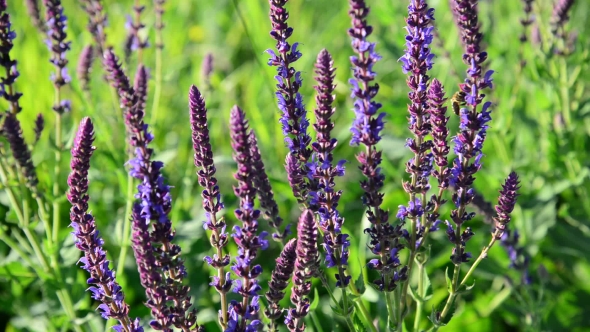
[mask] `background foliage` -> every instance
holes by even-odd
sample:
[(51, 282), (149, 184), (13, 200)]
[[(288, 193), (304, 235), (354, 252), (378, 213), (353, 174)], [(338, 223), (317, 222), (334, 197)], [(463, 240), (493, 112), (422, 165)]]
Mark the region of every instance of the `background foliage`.
[[(533, 317), (541, 316), (543, 331), (589, 331), (590, 271), (588, 243), (590, 238), (590, 186), (589, 177), (590, 92), (586, 86), (590, 24), (586, 17), (590, 3), (579, 0), (573, 10), (570, 26), (579, 33), (575, 52), (567, 60), (545, 55), (539, 44), (520, 44), (522, 5), (517, 1), (480, 1), (480, 18), (489, 55), (489, 68), (495, 70), (495, 89), (489, 94), (494, 103), (493, 119), (484, 151), (487, 157), (474, 187), (490, 202), (495, 201), (501, 180), (513, 169), (521, 175), (522, 187), (512, 226), (518, 228), (531, 261), (532, 286), (522, 290), (517, 273), (508, 273), (514, 283), (506, 283), (507, 254), (497, 245), (476, 272), (476, 288), (459, 298), (456, 314), (446, 331), (486, 331), (523, 330)], [(217, 293), (207, 285), (211, 271), (201, 260), (211, 249), (202, 227), (203, 214), (193, 160), (188, 122), (187, 93), (192, 82), (202, 87), (209, 107), (211, 136), (229, 223), (234, 225), (232, 188), (234, 165), (231, 156), (227, 123), (231, 106), (236, 103), (246, 111), (258, 138), (283, 217), (293, 223), (299, 214), (282, 166), (286, 152), (278, 122), (279, 116), (274, 97), (274, 69), (267, 66), (264, 50), (275, 46), (269, 35), (268, 4), (263, 0), (238, 0), (195, 1), (171, 0), (166, 3), (163, 94), (157, 118), (150, 110), (152, 93), (148, 102), (147, 119), (156, 137), (154, 142), (158, 157), (166, 163), (165, 170), (174, 200), (172, 217), (186, 262), (192, 294), (200, 311), (199, 319), (211, 332), (216, 330)], [(352, 237), (350, 262), (353, 276), (358, 276), (366, 260), (366, 237), (362, 232), (368, 223), (363, 217), (355, 149), (348, 146), (349, 128), (353, 116), (347, 81), (351, 75), (348, 57), (352, 54), (346, 32), (350, 24), (346, 0), (295, 0), (288, 3), (294, 34), (291, 40), (301, 42), (302, 59), (296, 64), (304, 78), (303, 94), (309, 110), (313, 110), (313, 60), (324, 46), (334, 55), (337, 72), (337, 92), (336, 135), (340, 142), (334, 156), (349, 160), (347, 175), (336, 184), (345, 191), (341, 201), (346, 230)], [(90, 204), (115, 265), (121, 246), (127, 183), (123, 119), (104, 79), (98, 62), (94, 67), (91, 97), (84, 96), (76, 79), (64, 94), (73, 100), (72, 112), (65, 116), (66, 137), (72, 137), (76, 123), (86, 115), (96, 121), (97, 147), (91, 170)], [(383, 60), (375, 67), (381, 88), (379, 99), (388, 115), (382, 147), (385, 151), (383, 170), (387, 179), (384, 205), (393, 211), (408, 200), (400, 184), (405, 175), (404, 164), (411, 154), (404, 146), (407, 131), (407, 86), (398, 59), (403, 53), (406, 1), (368, 1), (372, 9), (370, 19)], [(33, 138), (33, 122), (38, 112), (44, 113), (48, 128), (33, 152), (42, 187), (47, 189), (57, 180), (65, 191), (66, 176), (53, 178), (52, 114), (53, 88), (48, 76), (52, 69), (44, 39), (32, 25), (22, 0), (8, 4), (17, 36), (12, 56), (19, 61), (20, 78), (16, 86), (23, 92), (21, 119), (27, 138)], [(52, 284), (38, 281), (35, 275), (0, 241), (0, 327), (10, 331), (44, 331), (69, 324), (52, 292)], [(428, 3), (436, 9), (436, 28), (443, 42), (432, 50), (437, 56), (431, 75), (442, 81), (451, 96), (467, 69), (461, 60), (462, 49), (447, 1), (433, 0)], [(94, 312), (94, 306), (85, 290), (86, 273), (75, 266), (79, 256), (64, 220), (60, 235), (62, 264), (78, 313), (78, 323), (93, 331), (104, 330), (104, 323)], [(435, 290), (425, 308), (437, 307), (446, 297), (444, 270), (450, 264), (451, 247), (441, 231), (433, 235), (429, 272)], [(69, 20), (68, 35), (72, 45), (70, 69), (73, 73), (78, 54), (91, 37), (86, 30), (86, 15), (75, 0), (62, 1)], [(134, 316), (148, 317), (134, 261), (130, 253), (118, 275)], [(109, 20), (107, 40), (122, 55), (125, 15), (131, 14), (132, 1), (104, 1)], [(333, 319), (327, 296), (317, 283), (322, 301), (314, 314), (326, 332), (341, 329), (338, 321)], [(489, 226), (479, 217), (471, 226), (477, 234), (467, 248), (476, 253), (489, 239)], [(537, 20), (542, 32), (549, 33), (550, 0), (537, 1)], [(384, 317), (385, 306), (377, 302), (379, 294), (368, 286), (364, 299), (375, 317)], [(214, 72), (207, 86), (200, 71), (202, 60), (209, 51), (214, 57)], [(0, 219), (3, 227), (13, 227), (7, 198), (0, 192)], [(265, 270), (270, 271), (279, 250), (275, 244), (259, 259)], [(144, 17), (153, 44), (153, 6), (149, 2)], [(145, 50), (146, 64), (153, 70), (154, 47)], [(521, 56), (528, 62), (521, 70)], [(364, 280), (374, 279), (364, 271)], [(67, 210), (62, 208), (63, 218), (67, 220)], [(133, 57), (129, 68), (135, 69)]]

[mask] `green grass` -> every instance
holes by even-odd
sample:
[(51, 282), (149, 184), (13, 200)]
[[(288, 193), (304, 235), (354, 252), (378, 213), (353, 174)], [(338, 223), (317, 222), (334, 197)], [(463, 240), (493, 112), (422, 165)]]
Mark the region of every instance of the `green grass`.
[[(527, 252), (532, 256), (531, 272), (534, 282), (530, 292), (517, 292), (504, 282), (506, 273), (517, 281), (519, 276), (506, 269), (509, 261), (503, 248), (495, 246), (475, 274), (476, 288), (459, 297), (454, 319), (443, 331), (490, 331), (527, 330), (527, 313), (540, 313), (544, 331), (588, 331), (590, 317), (587, 304), (590, 299), (590, 269), (588, 244), (590, 240), (590, 186), (589, 177), (590, 92), (586, 85), (590, 24), (586, 17), (590, 4), (580, 0), (575, 6), (569, 27), (578, 32), (576, 52), (566, 60), (545, 55), (538, 45), (520, 44), (522, 7), (519, 1), (480, 1), (480, 19), (489, 56), (488, 68), (495, 70), (494, 89), (487, 95), (494, 104), (482, 171), (478, 173), (475, 187), (489, 202), (495, 202), (501, 182), (512, 169), (520, 174), (522, 186), (511, 226), (518, 228)], [(212, 251), (201, 223), (204, 218), (192, 155), (186, 96), (191, 83), (201, 87), (207, 100), (212, 142), (228, 224), (235, 225), (233, 187), (235, 183), (228, 128), (229, 110), (235, 103), (244, 109), (256, 133), (283, 219), (294, 224), (300, 211), (287, 184), (283, 165), (286, 149), (278, 122), (279, 115), (274, 96), (274, 69), (267, 66), (265, 50), (275, 46), (269, 34), (268, 5), (264, 0), (240, 0), (195, 1), (169, 0), (166, 5), (164, 37), (163, 87), (158, 116), (149, 124), (156, 138), (153, 144), (172, 189), (173, 205), (172, 219), (189, 273), (190, 290), (199, 311), (199, 320), (210, 331), (217, 331), (218, 294), (207, 285), (213, 272), (202, 261)], [(345, 228), (352, 236), (350, 267), (356, 279), (370, 254), (366, 249), (365, 220), (354, 147), (348, 146), (352, 107), (347, 80), (351, 77), (349, 58), (352, 53), (346, 31), (350, 24), (346, 0), (289, 1), (290, 25), (295, 29), (291, 40), (300, 42), (303, 58), (295, 64), (305, 80), (302, 92), (309, 113), (314, 108), (313, 63), (319, 50), (326, 47), (334, 56), (337, 72), (336, 159), (348, 159), (347, 175), (336, 183), (344, 192), (340, 206), (346, 219)], [(127, 188), (125, 134), (121, 112), (114, 104), (100, 64), (94, 63), (91, 98), (82, 95), (77, 79), (62, 95), (73, 100), (72, 112), (63, 117), (65, 144), (70, 148), (76, 125), (82, 117), (90, 116), (96, 124), (96, 150), (90, 174), (90, 205), (115, 267), (123, 237)], [(387, 179), (384, 205), (393, 212), (408, 199), (401, 186), (410, 152), (403, 146), (407, 136), (407, 88), (398, 58), (403, 54), (406, 1), (368, 1), (372, 8), (369, 23), (375, 26), (374, 40), (383, 59), (376, 67), (380, 89), (378, 98), (388, 116), (381, 147), (384, 151), (383, 171)], [(33, 154), (42, 186), (48, 194), (55, 181), (65, 193), (69, 154), (63, 154), (60, 178), (54, 178), (53, 123), (49, 52), (27, 14), (22, 0), (9, 2), (9, 9), (17, 35), (12, 56), (17, 59), (21, 75), (16, 86), (23, 94), (20, 118), (27, 138), (32, 141), (34, 119), (39, 112), (45, 115), (46, 129)], [(43, 280), (0, 241), (0, 322), (6, 322), (6, 331), (56, 331), (68, 324), (50, 283)], [(60, 266), (84, 330), (100, 331), (105, 327), (86, 291), (86, 273), (75, 266), (78, 256), (67, 226), (69, 205), (64, 196), (47, 198), (61, 200)], [(466, 67), (461, 60), (462, 48), (446, 0), (429, 1), (436, 10), (436, 27), (451, 57), (447, 59), (437, 45), (433, 51), (437, 56), (431, 75), (442, 81), (450, 98), (463, 78)], [(444, 272), (450, 264), (451, 249), (443, 230), (432, 234), (431, 255), (427, 271), (434, 287), (433, 296), (425, 305), (427, 315), (433, 307), (441, 309), (447, 295)], [(64, 4), (72, 48), (69, 69), (73, 77), (79, 52), (92, 38), (85, 29), (87, 17), (76, 1), (66, 0)], [(147, 319), (148, 313), (131, 252), (117, 276), (124, 287), (132, 315)], [(105, 5), (109, 20), (106, 40), (122, 55), (125, 16), (131, 12), (132, 1), (106, 0)], [(328, 296), (319, 283), (315, 284), (322, 299), (315, 313), (324, 331), (346, 330), (344, 322), (332, 318)], [(476, 234), (467, 247), (476, 254), (489, 240), (489, 227), (478, 217), (471, 225)], [(386, 317), (385, 301), (369, 286), (363, 298), (373, 317)], [(14, 227), (16, 218), (3, 190), (0, 194), (0, 225)], [(209, 51), (215, 58), (210, 87), (206, 89), (200, 71), (202, 60)], [(539, 0), (538, 23), (547, 31), (551, 5), (548, 0)], [(544, 265), (549, 276), (543, 287), (545, 294), (543, 302), (526, 297), (538, 293), (541, 283), (536, 270)], [(279, 248), (274, 244), (260, 261), (266, 271), (272, 270)], [(150, 41), (154, 43), (152, 2), (148, 2), (144, 17)], [(143, 56), (148, 67), (154, 71), (155, 47), (148, 48)], [(521, 72), (519, 65), (521, 51), (528, 64)], [(152, 79), (148, 104), (148, 119), (154, 88)], [(126, 70), (135, 73), (134, 57)], [(432, 325), (424, 318), (421, 326), (424, 330)], [(457, 119), (453, 115), (450, 128), (457, 128)], [(364, 270), (365, 281), (376, 277)]]

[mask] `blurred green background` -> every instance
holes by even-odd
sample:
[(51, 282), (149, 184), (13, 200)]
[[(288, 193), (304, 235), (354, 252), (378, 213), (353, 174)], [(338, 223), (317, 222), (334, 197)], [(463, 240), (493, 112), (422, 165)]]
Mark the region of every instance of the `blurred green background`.
[[(590, 94), (584, 81), (589, 77), (588, 60), (590, 2), (580, 1), (574, 6), (569, 29), (577, 31), (576, 51), (567, 58), (553, 57), (539, 43), (520, 44), (522, 5), (520, 1), (480, 1), (480, 19), (495, 84), (487, 99), (493, 101), (493, 118), (484, 150), (484, 164), (474, 187), (488, 201), (494, 203), (502, 181), (512, 169), (520, 175), (522, 186), (512, 225), (522, 234), (521, 242), (532, 259), (530, 269), (534, 284), (521, 288), (518, 274), (507, 269), (509, 260), (502, 246), (495, 246), (475, 274), (476, 288), (459, 298), (456, 315), (445, 331), (523, 331), (534, 316), (542, 318), (542, 331), (590, 331), (590, 270), (589, 257), (590, 223), (589, 168)], [(288, 185), (283, 164), (286, 149), (278, 123), (279, 115), (274, 95), (274, 68), (267, 67), (265, 50), (275, 46), (269, 35), (268, 3), (263, 0), (226, 0), (204, 1), (170, 0), (165, 3), (163, 82), (160, 110), (156, 118), (152, 116), (153, 79), (151, 83), (146, 117), (156, 138), (153, 144), (172, 189), (173, 204), (172, 218), (187, 266), (191, 292), (199, 312), (199, 322), (215, 332), (218, 295), (208, 284), (212, 270), (202, 262), (212, 251), (202, 226), (203, 214), (193, 160), (186, 95), (191, 84), (199, 85), (207, 100), (212, 143), (229, 226), (235, 224), (231, 151), (227, 125), (230, 107), (236, 103), (244, 109), (256, 133), (283, 218), (294, 224), (299, 212)], [(323, 47), (333, 54), (337, 71), (337, 104), (335, 136), (340, 140), (335, 158), (349, 160), (346, 176), (336, 184), (344, 193), (340, 206), (342, 215), (346, 216), (345, 228), (352, 238), (350, 263), (354, 279), (363, 271), (366, 281), (376, 277), (362, 268), (369, 257), (363, 230), (367, 226), (358, 182), (361, 178), (354, 155), (359, 149), (348, 146), (352, 107), (347, 80), (351, 77), (349, 58), (352, 53), (346, 32), (350, 24), (347, 0), (292, 0), (287, 4), (294, 33), (290, 40), (300, 42), (303, 58), (295, 64), (304, 79), (302, 93), (311, 118), (314, 105), (313, 61)], [(70, 143), (78, 120), (89, 115), (96, 124), (96, 148), (90, 176), (90, 207), (97, 220), (114, 267), (121, 247), (127, 187), (126, 153), (123, 121), (98, 62), (94, 63), (91, 96), (86, 99), (76, 79), (63, 95), (73, 101), (72, 113), (66, 114), (64, 127)], [(407, 88), (398, 58), (403, 54), (407, 1), (370, 1), (369, 23), (376, 28), (372, 38), (383, 58), (376, 67), (380, 89), (378, 98), (388, 116), (381, 147), (386, 152), (382, 167), (387, 179), (384, 205), (394, 213), (399, 205), (408, 202), (400, 183), (407, 177), (403, 165), (411, 157), (404, 145), (407, 136)], [(32, 140), (33, 121), (38, 113), (44, 113), (47, 124), (40, 143), (33, 150), (42, 188), (49, 188), (57, 180), (65, 193), (67, 172), (58, 179), (53, 178), (53, 88), (49, 78), (52, 69), (44, 39), (33, 25), (22, 0), (8, 1), (16, 37), (13, 54), (21, 74), (16, 86), (23, 94), (21, 120), (27, 139)], [(43, 283), (0, 242), (0, 327), (10, 331), (44, 331), (69, 324), (48, 285)], [(441, 42), (433, 45), (436, 60), (431, 75), (444, 82), (449, 98), (457, 89), (467, 67), (461, 61), (462, 47), (446, 0), (428, 1), (435, 9), (435, 25)], [(74, 265), (80, 256), (66, 226), (68, 202), (63, 198), (60, 258), (81, 324), (92, 332), (105, 329), (86, 290), (86, 273)], [(444, 272), (450, 264), (451, 249), (443, 229), (432, 235), (432, 249), (428, 272), (435, 290), (425, 309), (437, 308), (447, 295)], [(69, 70), (73, 77), (80, 49), (92, 40), (86, 29), (87, 17), (76, 0), (63, 1), (68, 21), (68, 39), (72, 41)], [(133, 316), (149, 317), (134, 260), (130, 251), (122, 271), (117, 271)], [(132, 9), (133, 1), (103, 1), (108, 18), (107, 41), (121, 55), (126, 32), (124, 24)], [(325, 331), (346, 330), (332, 316), (327, 293), (316, 283), (322, 299), (316, 313)], [(480, 216), (470, 225), (476, 234), (467, 247), (475, 255), (489, 240), (490, 228)], [(535, 10), (540, 32), (548, 34), (552, 2), (548, 0), (537, 0)], [(363, 297), (374, 317), (386, 317), (385, 304), (370, 286)], [(143, 17), (149, 39), (154, 45), (154, 15), (152, 2), (142, 1), (147, 7)], [(258, 259), (268, 273), (273, 268), (279, 247), (275, 244)], [(208, 52), (214, 56), (214, 71), (207, 85), (201, 72), (201, 62)], [(145, 50), (145, 63), (154, 73), (154, 46)], [(9, 205), (4, 193), (0, 194), (0, 218), (4, 218)], [(134, 74), (136, 60), (133, 55), (125, 68)], [(546, 281), (536, 273), (541, 265), (548, 271)], [(457, 117), (451, 116), (451, 134), (457, 129)], [(62, 167), (65, 171), (70, 158), (66, 156)], [(521, 59), (528, 63), (522, 70)], [(424, 319), (423, 328), (431, 326)], [(14, 218), (6, 214), (7, 223)], [(507, 284), (507, 276), (515, 281)]]

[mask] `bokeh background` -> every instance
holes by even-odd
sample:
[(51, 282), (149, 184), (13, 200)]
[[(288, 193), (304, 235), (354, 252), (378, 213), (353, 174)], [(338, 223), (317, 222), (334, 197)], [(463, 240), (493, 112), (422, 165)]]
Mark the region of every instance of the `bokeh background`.
[[(494, 69), (494, 88), (487, 96), (493, 103), (493, 118), (485, 147), (484, 165), (474, 186), (487, 202), (495, 203), (501, 182), (512, 169), (521, 176), (522, 188), (511, 226), (520, 230), (522, 247), (530, 257), (531, 286), (522, 286), (519, 273), (508, 269), (509, 260), (505, 250), (497, 244), (475, 274), (476, 288), (459, 298), (455, 317), (445, 331), (519, 331), (539, 317), (542, 331), (590, 331), (590, 249), (590, 191), (589, 174), (590, 94), (587, 86), (590, 37), (590, 1), (577, 1), (567, 29), (577, 32), (576, 51), (566, 59), (549, 55), (541, 42), (520, 43), (523, 13), (521, 1), (480, 1), (479, 8), (485, 46), (489, 53), (488, 69)], [(294, 224), (300, 211), (291, 193), (282, 164), (287, 151), (278, 123), (279, 115), (274, 95), (275, 69), (266, 65), (266, 49), (275, 47), (269, 35), (268, 3), (263, 0), (167, 0), (165, 7), (164, 51), (162, 96), (157, 116), (152, 112), (153, 79), (147, 109), (147, 120), (155, 136), (154, 146), (172, 188), (173, 206), (172, 218), (187, 267), (192, 296), (199, 311), (199, 321), (215, 332), (218, 295), (208, 284), (211, 272), (202, 259), (212, 251), (202, 226), (203, 214), (193, 160), (186, 95), (191, 84), (199, 85), (207, 101), (212, 142), (228, 223), (233, 226), (235, 201), (232, 190), (234, 169), (227, 126), (230, 107), (235, 104), (244, 108), (256, 133), (283, 218)], [(336, 183), (344, 192), (340, 207), (345, 219), (345, 229), (352, 237), (350, 264), (354, 279), (362, 272), (366, 281), (376, 277), (364, 269), (368, 255), (363, 229), (367, 226), (358, 182), (361, 178), (354, 155), (359, 150), (348, 145), (353, 114), (348, 84), (351, 73), (349, 59), (352, 53), (346, 32), (350, 24), (346, 0), (292, 0), (287, 4), (294, 33), (291, 40), (301, 43), (302, 59), (295, 64), (304, 79), (302, 91), (309, 113), (314, 109), (313, 64), (320, 49), (326, 48), (334, 55), (337, 73), (336, 158), (349, 160), (347, 174)], [(71, 143), (76, 124), (86, 115), (96, 122), (96, 151), (91, 168), (90, 204), (115, 267), (122, 244), (127, 182), (125, 135), (122, 116), (103, 77), (102, 67), (96, 62), (93, 68), (91, 97), (84, 96), (76, 79), (64, 94), (73, 101), (72, 113), (66, 114), (64, 127)], [(403, 54), (407, 1), (367, 1), (372, 8), (368, 21), (376, 28), (372, 38), (383, 58), (375, 68), (380, 88), (378, 98), (388, 116), (381, 147), (384, 151), (383, 171), (387, 177), (384, 205), (393, 212), (408, 199), (401, 186), (406, 161), (412, 156), (404, 146), (407, 136), (407, 88), (398, 58)], [(21, 73), (17, 86), (23, 93), (21, 119), (27, 138), (32, 139), (35, 115), (44, 113), (48, 128), (33, 151), (42, 187), (49, 188), (57, 180), (66, 191), (66, 172), (60, 179), (53, 178), (52, 123), (53, 88), (49, 78), (52, 67), (44, 40), (32, 23), (22, 0), (8, 1), (16, 37), (13, 53)], [(54, 326), (70, 326), (49, 286), (43, 282), (0, 242), (0, 328), (9, 331), (49, 331)], [(437, 56), (431, 75), (443, 82), (450, 98), (465, 75), (461, 44), (446, 0), (432, 0), (439, 37), (432, 50)], [(85, 287), (86, 273), (75, 266), (79, 256), (64, 220), (60, 235), (64, 242), (59, 254), (79, 318), (76, 322), (90, 331), (101, 331), (105, 328)], [(428, 311), (441, 305), (447, 295), (444, 271), (450, 265), (451, 247), (442, 229), (432, 235), (428, 272), (433, 286), (433, 296), (425, 306)], [(74, 74), (78, 54), (92, 39), (86, 29), (87, 17), (77, 1), (65, 0), (64, 6), (68, 21), (68, 39), (72, 41), (69, 70)], [(116, 275), (123, 286), (132, 316), (149, 317), (131, 251)], [(124, 41), (126, 16), (132, 13), (133, 0), (105, 0), (105, 9), (108, 16), (107, 42), (121, 55)], [(328, 296), (319, 283), (315, 283), (322, 301), (314, 313), (324, 331), (345, 330), (331, 312)], [(480, 215), (471, 225), (477, 235), (467, 245), (476, 254), (490, 239), (490, 227)], [(543, 35), (548, 36), (552, 1), (540, 0), (535, 1), (536, 24)], [(386, 317), (384, 303), (370, 286), (363, 297), (375, 317)], [(152, 1), (139, 1), (147, 6), (143, 16), (150, 42), (154, 44), (154, 14)], [(274, 245), (258, 259), (266, 271), (272, 270), (279, 246)], [(208, 83), (201, 71), (203, 59), (209, 53), (213, 55), (214, 69)], [(0, 194), (0, 219), (11, 222), (7, 200)], [(144, 50), (145, 64), (154, 72), (154, 46)], [(132, 56), (125, 68), (134, 73), (136, 58)], [(67, 221), (67, 203), (63, 196), (63, 217)], [(452, 115), (451, 128), (457, 128), (458, 119)]]

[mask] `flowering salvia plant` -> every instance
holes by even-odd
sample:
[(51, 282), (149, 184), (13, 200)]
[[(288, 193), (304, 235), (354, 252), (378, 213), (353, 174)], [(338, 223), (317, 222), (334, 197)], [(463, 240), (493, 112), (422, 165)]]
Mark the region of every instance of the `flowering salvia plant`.
[[(344, 331), (436, 331), (444, 329), (458, 313), (461, 296), (474, 290), (474, 273), (495, 246), (505, 248), (513, 276), (503, 273), (523, 306), (533, 307), (532, 294), (543, 294), (533, 287), (532, 257), (513, 222), (521, 180), (515, 171), (502, 170), (503, 183), (493, 183), (499, 193), (493, 209), (476, 190), (477, 179), (488, 172), (484, 164), (488, 132), (493, 124), (493, 63), (489, 63), (478, 0), (450, 0), (450, 4), (462, 51), (464, 76), (455, 88), (437, 75), (436, 12), (428, 0), (406, 0), (404, 48), (396, 55), (398, 75), (405, 75), (404, 110), (406, 131), (390, 134), (387, 95), (393, 91), (379, 86), (386, 49), (378, 44), (369, 0), (341, 0), (339, 5), (346, 5), (351, 25), (339, 34), (351, 45), (337, 54), (324, 47), (305, 69), (306, 46), (294, 37), (304, 20), (291, 16), (289, 0), (268, 0), (269, 49), (261, 57), (276, 74), (269, 83), (276, 105), (265, 103), (266, 110), (254, 110), (251, 102), (222, 111), (216, 103), (216, 71), (213, 53), (206, 53), (202, 67), (203, 84), (188, 86), (188, 113), (167, 110), (166, 117), (183, 117), (192, 148), (191, 168), (180, 183), (174, 183), (176, 170), (169, 166), (170, 154), (158, 154), (158, 133), (169, 119), (158, 116), (163, 87), (165, 0), (133, 1), (132, 15), (127, 18), (123, 48), (119, 54), (107, 35), (107, 6), (100, 0), (80, 0), (80, 8), (66, 8), (61, 0), (26, 1), (32, 27), (44, 35), (53, 72), (46, 84), (52, 91), (53, 130), (46, 129), (44, 115), (29, 115), (22, 98), (19, 65), (13, 51), (17, 38), (6, 0), (0, 0), (0, 91), (7, 108), (0, 116), (0, 179), (4, 195), (0, 199), (12, 207), (0, 225), (0, 239), (48, 288), (40, 296), (57, 299), (63, 317), (46, 330), (94, 331), (103, 317), (114, 331), (211, 331), (240, 332), (267, 331), (324, 331), (323, 327)], [(568, 75), (567, 58), (575, 52), (575, 37), (567, 24), (575, 1), (556, 1), (544, 40), (548, 60), (562, 63), (564, 72), (551, 76), (556, 80)], [(108, 123), (82, 113), (71, 101), (78, 92), (91, 105), (94, 88), (110, 89), (116, 109)], [(284, 164), (280, 168), (269, 162), (264, 152), (268, 134), (259, 122), (261, 112), (275, 113), (287, 153), (274, 159)], [(95, 192), (107, 189), (100, 179), (116, 174), (124, 202), (120, 211), (92, 212)], [(175, 205), (178, 191), (186, 193), (193, 183), (201, 195), (188, 199), (199, 212), (200, 231), (188, 232)], [(534, 0), (524, 0), (523, 32), (519, 37), (519, 72), (525, 69), (524, 51), (534, 29)], [(404, 137), (406, 153), (400, 185), (391, 177), (390, 136)], [(77, 47), (67, 25), (75, 10), (83, 11), (92, 42)], [(577, 125), (571, 119), (572, 102), (567, 87), (559, 91), (563, 117), (562, 139)], [(35, 149), (49, 132), (53, 156), (50, 169), (38, 161)], [(101, 169), (91, 156), (110, 153), (118, 146), (124, 158), (111, 158), (115, 169)], [(155, 94), (150, 97), (150, 29), (155, 31)], [(542, 311), (526, 310), (526, 325), (541, 329)], [(70, 50), (80, 49), (74, 81), (68, 71)], [(91, 80), (93, 63), (99, 58), (105, 82)], [(107, 124), (120, 127), (112, 138), (120, 143), (104, 142), (103, 133)], [(112, 248), (109, 223), (115, 219), (120, 248)], [(216, 157), (225, 136), (233, 160)], [(490, 232), (475, 235), (481, 214)], [(335, 68), (342, 51), (349, 60), (349, 68)], [(83, 119), (70, 132), (65, 126), (71, 116)], [(314, 89), (314, 102), (304, 103), (304, 91)], [(69, 226), (64, 225), (66, 202), (70, 202)], [(350, 110), (339, 107), (338, 97), (347, 98)], [(75, 260), (63, 256), (69, 247), (76, 249)], [(543, 265), (538, 274), (543, 284), (549, 276)], [(70, 149), (67, 181), (62, 165)], [(34, 133), (32, 144), (25, 139), (26, 127)], [(199, 263), (210, 279), (202, 283)], [(357, 204), (352, 208), (343, 205), (346, 197)], [(219, 118), (229, 119), (227, 126), (218, 126)], [(320, 315), (334, 317), (332, 322), (322, 322)], [(187, 245), (187, 239), (200, 243), (201, 247)], [(303, 81), (309, 72), (315, 82)], [(474, 242), (486, 244), (476, 251)], [(153, 99), (151, 113), (146, 105)]]

